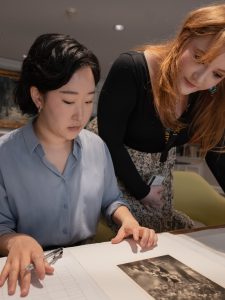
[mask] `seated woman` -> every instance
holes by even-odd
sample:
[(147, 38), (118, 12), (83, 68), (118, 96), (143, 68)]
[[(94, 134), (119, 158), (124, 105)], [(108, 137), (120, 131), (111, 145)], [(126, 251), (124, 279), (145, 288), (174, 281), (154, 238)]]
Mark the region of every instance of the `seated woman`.
[(101, 211), (110, 222), (114, 222), (120, 226), (120, 230), (112, 242), (117, 243), (130, 234), (136, 240), (140, 240), (141, 247), (151, 247), (156, 245), (157, 237), (152, 229), (141, 227), (131, 214), (118, 189), (112, 163), (108, 149), (102, 140), (96, 135), (83, 129), (92, 114), (94, 91), (100, 75), (98, 60), (93, 53), (69, 36), (57, 34), (44, 34), (36, 39), (23, 63), (21, 76), (16, 93), (16, 100), (22, 112), (34, 116), (28, 124), (3, 136), (0, 141), (0, 255), (9, 255), (0, 277), (0, 287), (8, 280), (8, 292), (11, 296), (15, 292), (17, 280), (20, 280), (21, 297), (27, 295), (29, 290), (31, 274), (26, 271), (26, 266), (33, 262), (38, 278), (43, 279), (46, 273), (53, 273), (53, 268), (43, 260), (43, 248), (74, 245), (82, 242), (94, 236)]

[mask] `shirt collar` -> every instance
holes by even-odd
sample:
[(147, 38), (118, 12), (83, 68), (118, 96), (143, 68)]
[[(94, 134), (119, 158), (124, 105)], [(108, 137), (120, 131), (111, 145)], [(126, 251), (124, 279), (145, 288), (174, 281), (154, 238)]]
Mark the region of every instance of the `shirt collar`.
[(74, 157), (78, 159), (80, 154), (80, 152), (82, 148), (82, 142), (80, 137), (79, 135), (74, 139), (73, 148), (73, 152), (72, 150)]
[[(33, 125), (34, 119), (33, 117), (23, 128), (23, 133), (24, 139), (28, 148), (30, 152), (31, 153), (35, 150), (40, 143), (34, 131)], [(73, 155), (76, 157), (80, 156), (79, 155), (79, 151), (82, 147), (82, 142), (80, 137), (79, 135), (74, 139), (73, 146)]]
[[(23, 128), (23, 133), (25, 141), (26, 144), (31, 154), (40, 144), (40, 143), (34, 131), (33, 126), (34, 118), (28, 122)], [(73, 148), (73, 154), (77, 159), (79, 156), (79, 154), (82, 147), (82, 143), (81, 138), (79, 135), (74, 139)]]
[(40, 143), (34, 131), (33, 126), (34, 118), (29, 121), (28, 122), (23, 128), (23, 133), (24, 139), (30, 153), (32, 153)]

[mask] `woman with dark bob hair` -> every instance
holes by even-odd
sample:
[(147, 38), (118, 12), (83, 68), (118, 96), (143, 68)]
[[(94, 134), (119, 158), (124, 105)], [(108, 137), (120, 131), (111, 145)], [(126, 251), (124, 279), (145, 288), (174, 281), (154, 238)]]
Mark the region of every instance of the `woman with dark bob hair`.
[(52, 273), (53, 269), (43, 258), (43, 249), (61, 246), (70, 246), (87, 241), (95, 235), (97, 225), (101, 211), (110, 224), (115, 222), (120, 228), (112, 243), (118, 243), (130, 234), (136, 241), (140, 240), (141, 247), (151, 247), (157, 244), (157, 237), (154, 231), (148, 228), (141, 227), (131, 214), (118, 188), (109, 151), (103, 141), (96, 135), (84, 129), (92, 113), (95, 87), (99, 80), (100, 72), (98, 60), (93, 53), (70, 36), (58, 34), (43, 34), (36, 39), (23, 63), (20, 79), (16, 93), (16, 101), (22, 112), (34, 116), (26, 125), (7, 134), (0, 138), (0, 254), (9, 256), (0, 276), (0, 287), (8, 280), (8, 294), (15, 294), (17, 279), (20, 281), (21, 296), (26, 296), (29, 290), (31, 275), (26, 267), (32, 262), (39, 278), (43, 279), (46, 273)]

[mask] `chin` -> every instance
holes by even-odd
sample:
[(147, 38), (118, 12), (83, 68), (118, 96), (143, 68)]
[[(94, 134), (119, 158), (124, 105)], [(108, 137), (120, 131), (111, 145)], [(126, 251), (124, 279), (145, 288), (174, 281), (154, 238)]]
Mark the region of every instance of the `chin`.
[(79, 135), (80, 131), (76, 133), (75, 132), (72, 136), (71, 134), (69, 135), (68, 136), (68, 140), (73, 140)]
[(186, 96), (196, 91), (194, 89), (182, 88), (180, 90), (180, 94), (183, 96)]

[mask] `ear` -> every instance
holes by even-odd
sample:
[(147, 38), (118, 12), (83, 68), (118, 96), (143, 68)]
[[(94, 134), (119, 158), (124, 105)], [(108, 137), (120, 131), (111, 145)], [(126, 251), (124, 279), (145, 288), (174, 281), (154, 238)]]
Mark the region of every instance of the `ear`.
[(39, 91), (37, 87), (33, 86), (31, 86), (30, 89), (30, 94), (33, 101), (39, 112), (43, 107), (43, 97), (41, 93)]

